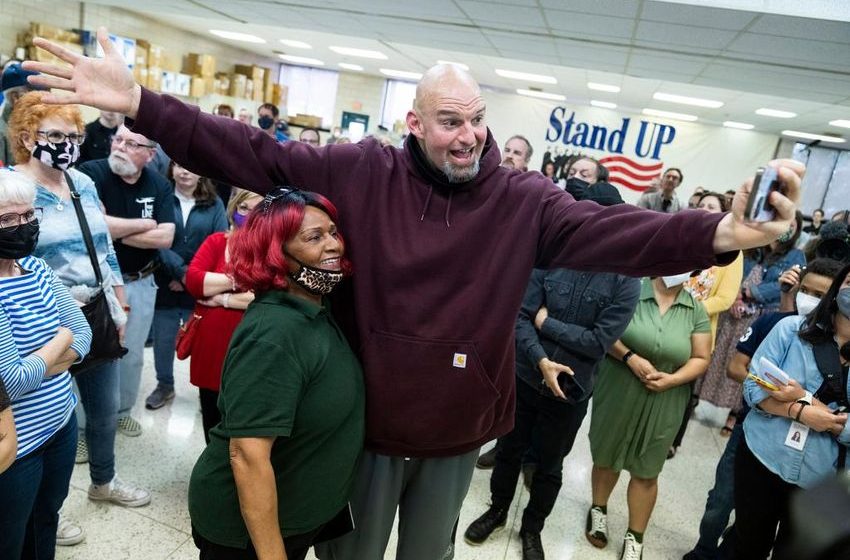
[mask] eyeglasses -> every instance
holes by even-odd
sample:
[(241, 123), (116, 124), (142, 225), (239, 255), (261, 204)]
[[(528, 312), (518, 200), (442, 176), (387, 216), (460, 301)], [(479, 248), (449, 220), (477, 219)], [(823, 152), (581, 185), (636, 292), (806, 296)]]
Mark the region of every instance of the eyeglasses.
[(8, 213), (0, 215), (0, 229), (6, 229), (10, 231), (15, 231), (21, 225), (30, 223), (41, 220), (43, 213), (43, 208), (37, 207), (21, 214), (15, 213)]
[(66, 139), (73, 144), (80, 145), (85, 141), (85, 133), (74, 133), (66, 134), (58, 130), (53, 129), (51, 130), (36, 130), (38, 134), (44, 135), (48, 142), (56, 144), (64, 142)]
[(141, 144), (132, 140), (126, 139), (122, 137), (118, 136), (112, 136), (110, 140), (113, 145), (119, 146), (123, 144), (128, 150), (151, 149), (155, 148), (155, 145), (147, 144)]

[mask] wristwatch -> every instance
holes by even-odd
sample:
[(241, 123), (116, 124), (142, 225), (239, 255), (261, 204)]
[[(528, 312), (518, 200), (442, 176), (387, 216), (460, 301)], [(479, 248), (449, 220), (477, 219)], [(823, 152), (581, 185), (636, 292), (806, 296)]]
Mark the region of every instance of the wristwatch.
[(622, 359), (621, 359), (623, 363), (627, 363), (630, 358), (635, 354), (634, 352), (630, 350), (623, 355)]
[(797, 399), (796, 403), (804, 403), (811, 406), (813, 398), (813, 394), (809, 391), (805, 391), (805, 392), (804, 396), (799, 399)]

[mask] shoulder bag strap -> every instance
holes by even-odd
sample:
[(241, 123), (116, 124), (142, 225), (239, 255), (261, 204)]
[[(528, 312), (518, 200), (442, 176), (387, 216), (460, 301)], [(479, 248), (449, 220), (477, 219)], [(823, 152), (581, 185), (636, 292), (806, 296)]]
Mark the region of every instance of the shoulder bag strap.
[[(842, 366), (838, 349), (832, 341), (813, 344), (813, 351), (818, 368), (824, 379), (823, 384), (814, 395), (822, 400), (821, 395), (827, 393), (832, 397), (836, 398), (839, 405), (846, 411), (848, 407), (847, 386), (847, 369)], [(848, 448), (839, 443), (838, 448), (837, 471), (842, 472), (845, 468)]]
[(89, 226), (83, 210), (79, 194), (76, 190), (70, 174), (66, 171), (64, 175), (69, 188), (71, 197), (78, 219), (84, 240), (91, 262), (93, 268), (98, 286), (103, 287), (103, 279)]

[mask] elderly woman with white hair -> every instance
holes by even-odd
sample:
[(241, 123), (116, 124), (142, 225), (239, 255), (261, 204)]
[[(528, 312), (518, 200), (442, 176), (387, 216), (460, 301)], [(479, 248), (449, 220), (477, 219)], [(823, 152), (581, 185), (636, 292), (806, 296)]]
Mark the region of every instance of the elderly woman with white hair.
[(91, 340), (91, 330), (82, 312), (68, 291), (45, 262), (31, 255), (38, 241), (41, 208), (33, 208), (35, 185), (21, 173), (0, 169), (0, 378), (8, 391), (18, 429), (18, 444), (16, 460), (0, 477), (0, 525), (3, 529), (3, 537), (0, 541), (0, 558), (54, 558), (59, 510), (67, 494), (74, 462), (77, 434), (75, 411), (76, 399), (71, 387), (71, 378), (67, 369), (87, 354)]

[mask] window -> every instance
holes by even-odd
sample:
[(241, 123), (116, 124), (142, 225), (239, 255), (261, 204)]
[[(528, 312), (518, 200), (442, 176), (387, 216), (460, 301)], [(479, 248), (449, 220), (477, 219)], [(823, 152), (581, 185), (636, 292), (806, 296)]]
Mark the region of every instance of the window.
[(416, 83), (396, 80), (387, 80), (385, 85), (384, 100), (383, 104), (380, 124), (388, 129), (392, 131), (397, 121), (405, 122), (406, 116), (412, 106), (416, 91)]
[(318, 116), (322, 117), (323, 128), (329, 128), (334, 121), (334, 114), (338, 85), (338, 72), (306, 67), (285, 65), (281, 65), (280, 84), (288, 86), (288, 99), (285, 113), (290, 116), (300, 113)]

